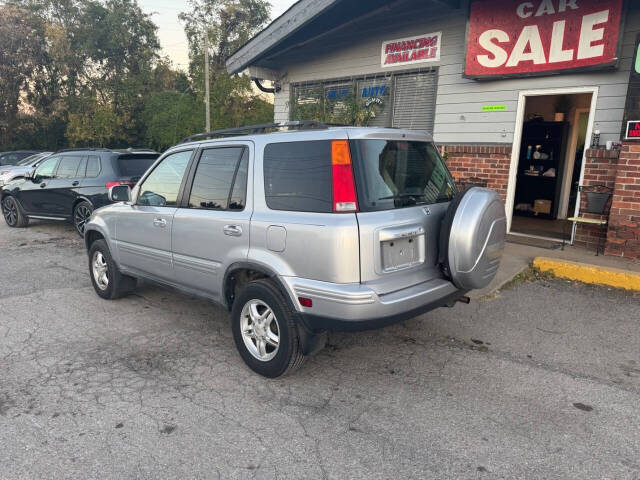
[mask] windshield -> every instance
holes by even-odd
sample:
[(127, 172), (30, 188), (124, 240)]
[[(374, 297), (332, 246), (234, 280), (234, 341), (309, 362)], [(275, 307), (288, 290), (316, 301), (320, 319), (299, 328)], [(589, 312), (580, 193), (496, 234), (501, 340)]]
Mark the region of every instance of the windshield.
[(456, 187), (450, 174), (433, 144), (426, 142), (378, 140), (353, 140), (351, 144), (356, 180), (356, 185), (359, 207), (362, 212), (385, 210), (450, 201), (456, 193)]
[(47, 154), (40, 153), (38, 154), (32, 155), (18, 162), (17, 165), (21, 166), (25, 166), (30, 165), (34, 163), (38, 160), (44, 156), (50, 155), (48, 154)]

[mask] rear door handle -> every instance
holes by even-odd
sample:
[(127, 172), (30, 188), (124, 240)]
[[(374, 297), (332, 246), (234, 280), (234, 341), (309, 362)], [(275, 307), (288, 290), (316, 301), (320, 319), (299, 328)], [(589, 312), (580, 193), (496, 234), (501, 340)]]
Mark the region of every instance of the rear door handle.
[(240, 226), (236, 225), (225, 225), (223, 229), (224, 234), (230, 236), (236, 236), (238, 237), (242, 235), (242, 229)]
[(72, 183), (72, 187), (73, 185), (74, 187), (79, 185), (79, 181), (75, 181)]
[(167, 222), (165, 219), (159, 218), (155, 218), (153, 222), (154, 226), (161, 228), (165, 228), (167, 224)]
[(42, 188), (46, 187), (46, 183), (44, 182), (39, 185), (40, 187), (41, 188)]

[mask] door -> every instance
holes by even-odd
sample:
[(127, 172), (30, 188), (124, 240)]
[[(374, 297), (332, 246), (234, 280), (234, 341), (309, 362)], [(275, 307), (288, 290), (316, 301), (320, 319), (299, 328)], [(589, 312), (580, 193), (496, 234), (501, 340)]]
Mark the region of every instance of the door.
[(53, 214), (54, 208), (43, 192), (49, 182), (53, 180), (55, 171), (60, 157), (53, 157), (45, 160), (37, 167), (31, 179), (27, 179), (20, 187), (20, 191), (18, 197), (23, 208), (28, 214), (50, 216)]
[(247, 206), (247, 184), (250, 152), (249, 147), (243, 145), (206, 149), (202, 151), (192, 179), (188, 182), (182, 206), (175, 212), (172, 237), (174, 269), (177, 283), (203, 293), (220, 301), (224, 272), (230, 264), (247, 258), (249, 246), (249, 225), (252, 209)]
[(118, 212), (116, 230), (116, 245), (121, 265), (124, 269), (163, 281), (172, 282), (174, 278), (171, 257), (171, 233), (174, 216), (182, 190), (186, 169), (194, 150), (186, 150), (170, 154), (164, 158), (144, 180), (139, 188), (139, 193), (134, 205), (130, 206), (128, 210)]
[(49, 214), (56, 217), (70, 218), (72, 214), (73, 205), (77, 197), (81, 178), (85, 174), (79, 172), (84, 156), (82, 155), (65, 155), (60, 158), (54, 175), (38, 193)]
[(443, 161), (432, 143), (421, 141), (361, 139), (351, 141), (359, 209), (357, 214), (360, 236), (361, 282), (368, 283), (379, 295), (440, 277), (438, 253), (441, 224), (449, 202), (456, 193), (454, 183)]

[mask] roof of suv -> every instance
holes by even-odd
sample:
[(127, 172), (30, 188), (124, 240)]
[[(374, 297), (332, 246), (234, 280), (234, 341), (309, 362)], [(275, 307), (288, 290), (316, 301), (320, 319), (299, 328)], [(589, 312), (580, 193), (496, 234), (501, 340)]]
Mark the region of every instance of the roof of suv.
[(318, 140), (327, 138), (327, 132), (334, 134), (338, 133), (351, 138), (381, 138), (432, 141), (432, 137), (426, 131), (383, 127), (361, 127), (325, 124), (318, 122), (285, 122), (281, 123), (242, 127), (235, 129), (228, 129), (194, 135), (185, 139), (173, 148), (182, 147), (188, 145), (197, 145), (212, 142), (242, 140), (258, 136), (264, 144), (273, 141), (281, 142), (284, 136), (298, 136), (305, 137), (301, 140), (313, 140), (315, 136)]

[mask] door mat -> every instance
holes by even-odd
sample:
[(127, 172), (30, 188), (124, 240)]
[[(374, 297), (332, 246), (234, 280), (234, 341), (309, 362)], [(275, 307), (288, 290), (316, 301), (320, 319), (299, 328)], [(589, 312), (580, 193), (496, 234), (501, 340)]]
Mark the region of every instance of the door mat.
[(508, 234), (506, 237), (506, 242), (517, 244), (552, 250), (558, 250), (562, 248), (562, 244), (561, 241), (555, 241), (543, 239), (532, 237), (528, 237)]

